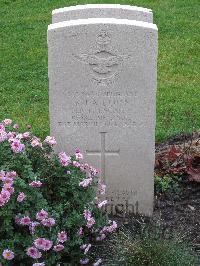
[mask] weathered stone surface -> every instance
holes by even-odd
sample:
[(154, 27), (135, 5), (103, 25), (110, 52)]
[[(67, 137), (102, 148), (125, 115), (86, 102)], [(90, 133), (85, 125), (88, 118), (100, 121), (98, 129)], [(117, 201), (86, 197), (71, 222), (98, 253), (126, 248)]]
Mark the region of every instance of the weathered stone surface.
[(94, 19), (67, 21), (50, 25), (48, 29), (49, 71), (49, 85), (50, 113), (51, 135), (56, 137), (58, 144), (57, 151), (63, 150), (70, 154), (78, 147), (84, 153), (85, 159), (92, 165), (100, 169), (108, 189), (107, 197), (109, 201), (108, 212), (134, 212), (138, 211), (148, 215), (152, 214), (153, 204), (153, 186), (155, 119), (156, 95), (157, 39), (157, 27), (153, 24), (137, 21), (113, 19)]
[(153, 21), (153, 14), (150, 9), (133, 6), (114, 4), (90, 4), (86, 5), (83, 5), (73, 6), (62, 8), (56, 9), (52, 11), (52, 23), (55, 23), (64, 21), (80, 19), (95, 18), (111, 18), (126, 19), (142, 21), (152, 23)]

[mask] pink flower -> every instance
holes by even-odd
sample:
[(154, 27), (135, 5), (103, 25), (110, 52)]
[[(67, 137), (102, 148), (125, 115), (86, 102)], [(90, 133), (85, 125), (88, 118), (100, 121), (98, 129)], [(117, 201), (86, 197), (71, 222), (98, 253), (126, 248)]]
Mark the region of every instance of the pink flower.
[(74, 166), (78, 168), (82, 165), (78, 162), (77, 161), (73, 161), (72, 165), (73, 163), (73, 167)]
[(8, 139), (9, 137), (9, 142), (11, 142), (14, 138), (16, 135), (16, 133), (14, 132), (8, 132), (7, 135)]
[(102, 233), (100, 236), (96, 237), (96, 241), (101, 241), (105, 239), (106, 237), (106, 235)]
[(20, 219), (20, 224), (23, 225), (29, 225), (31, 222), (31, 220), (29, 216), (26, 216)]
[(3, 123), (0, 123), (0, 132), (5, 132), (5, 127)]
[(5, 176), (2, 181), (3, 181), (3, 185), (5, 189), (9, 188), (13, 186), (13, 179), (9, 178), (6, 176)]
[(21, 191), (18, 195), (17, 200), (19, 202), (23, 202), (26, 197), (26, 195), (22, 192)]
[(71, 173), (71, 171), (68, 170), (67, 173), (69, 176)]
[(5, 183), (3, 186), (3, 189), (7, 190), (10, 194), (13, 194), (14, 193), (14, 189), (11, 184), (7, 183), (9, 184)]
[(95, 176), (99, 174), (101, 172), (99, 170), (92, 167), (90, 167), (90, 170), (91, 174)]
[(35, 247), (38, 249), (40, 249), (46, 251), (50, 249), (51, 249), (51, 248), (53, 244), (54, 243), (50, 240), (43, 238), (39, 238), (35, 240), (34, 243)]
[(46, 251), (50, 250), (53, 245), (53, 242), (49, 240), (45, 240), (45, 242), (43, 246), (43, 250)]
[(40, 223), (38, 222), (31, 222), (29, 225), (29, 230), (32, 235), (35, 234), (36, 228), (36, 227), (40, 225)]
[(88, 187), (92, 182), (94, 180), (91, 178), (87, 178), (85, 179), (79, 183), (79, 186), (82, 186), (84, 188)]
[(6, 202), (5, 201), (2, 197), (0, 193), (0, 207), (3, 207), (4, 206)]
[(114, 232), (117, 228), (118, 227), (116, 222), (115, 221), (111, 221), (112, 224), (110, 226), (106, 226), (105, 229), (104, 227), (102, 231), (105, 232), (106, 230), (109, 234), (110, 233)]
[(46, 211), (42, 209), (42, 210), (37, 213), (36, 215), (36, 219), (42, 221), (42, 220), (47, 218), (48, 216), (48, 212), (46, 212)]
[(20, 153), (24, 151), (25, 147), (26, 146), (19, 141), (21, 140), (14, 138), (16, 139), (13, 139), (11, 146), (12, 151), (15, 153)]
[(59, 233), (58, 234), (58, 241), (62, 243), (65, 243), (63, 242), (67, 241), (68, 238), (66, 233), (67, 232), (63, 231)]
[(86, 171), (85, 170), (83, 163), (80, 167), (81, 172), (82, 171)]
[(88, 210), (84, 210), (83, 215), (86, 220), (90, 219), (91, 217), (91, 212)]
[(91, 218), (87, 219), (87, 224), (85, 225), (89, 228), (90, 228), (95, 224), (95, 220), (92, 216)]
[(27, 250), (26, 254), (31, 257), (31, 258), (36, 259), (40, 258), (42, 256), (41, 252), (39, 252), (37, 248), (33, 247), (29, 247)]
[(76, 158), (77, 159), (83, 159), (83, 157), (82, 153), (77, 153), (75, 154)]
[(2, 256), (3, 256), (5, 260), (12, 260), (14, 257), (14, 252), (12, 250), (6, 249), (5, 249), (2, 254)]
[(3, 184), (7, 184), (11, 186), (12, 186), (14, 181), (13, 180), (12, 178), (7, 177), (7, 174), (3, 181), (5, 183)]
[(39, 138), (35, 137), (33, 137), (31, 141), (31, 146), (34, 147), (42, 147), (42, 143), (41, 143)]
[(116, 222), (114, 221), (113, 221), (111, 226), (113, 230), (117, 229), (118, 226)]
[(17, 173), (14, 171), (10, 171), (12, 172), (7, 172), (6, 176), (9, 178), (13, 178), (17, 177)]
[(87, 170), (89, 169), (89, 164), (87, 163), (84, 164), (84, 169)]
[(0, 194), (2, 199), (6, 202), (8, 202), (10, 198), (11, 195), (9, 191), (5, 189), (2, 189), (1, 194)]
[(48, 218), (43, 220), (42, 219), (41, 224), (43, 224), (45, 226), (50, 227), (55, 225), (55, 219), (51, 218)]
[(81, 236), (84, 234), (83, 231), (83, 227), (80, 227), (78, 231), (78, 235)]
[(38, 249), (42, 249), (43, 251), (46, 241), (46, 239), (44, 238), (39, 238), (35, 240), (34, 243), (35, 247)]
[(81, 152), (80, 153), (80, 149), (76, 149), (75, 154), (75, 156), (77, 160), (82, 159), (83, 159), (83, 156)]
[(29, 186), (36, 188), (37, 186), (37, 188), (42, 186), (42, 182), (38, 181), (34, 181), (30, 183), (29, 182)]
[(64, 246), (60, 244), (58, 244), (54, 246), (53, 249), (54, 251), (59, 252), (63, 250), (64, 248)]
[(106, 189), (106, 185), (102, 184), (100, 184), (99, 187), (99, 191), (101, 195), (105, 194)]
[(62, 166), (66, 166), (70, 164), (69, 163), (71, 162), (71, 157), (67, 156), (65, 152), (60, 152), (58, 156), (59, 156), (59, 159)]
[(19, 129), (19, 125), (18, 124), (14, 124), (13, 127), (15, 129)]
[(10, 119), (5, 119), (2, 121), (5, 125), (9, 125), (12, 124), (12, 120)]
[(48, 136), (47, 136), (44, 141), (45, 143), (51, 146), (58, 144), (57, 143), (54, 137)]
[(0, 143), (6, 140), (7, 140), (7, 133), (4, 131), (1, 132), (0, 130)]
[(24, 136), (22, 137), (26, 139), (30, 137), (30, 132), (24, 132), (22, 136)]
[(98, 208), (101, 208), (106, 205), (108, 201), (106, 200), (103, 201), (99, 203), (98, 203), (97, 207), (98, 205)]
[(16, 135), (16, 139), (17, 139), (21, 140), (23, 137), (23, 135), (21, 133)]

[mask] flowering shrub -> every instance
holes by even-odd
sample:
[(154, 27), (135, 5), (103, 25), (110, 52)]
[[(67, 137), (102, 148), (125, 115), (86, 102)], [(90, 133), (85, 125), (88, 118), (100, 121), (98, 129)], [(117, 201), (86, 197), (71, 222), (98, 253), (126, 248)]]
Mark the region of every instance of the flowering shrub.
[[(101, 209), (107, 202), (95, 196), (105, 193), (105, 186), (96, 178), (98, 171), (87, 164), (82, 162), (83, 156), (78, 148), (73, 156), (69, 156), (63, 152), (56, 155), (52, 149), (56, 142), (55, 138), (48, 136), (43, 142), (38, 138), (29, 132), (18, 132), (19, 127), (16, 123), (14, 126), (10, 119), (5, 119), (0, 124), (0, 241), (0, 265), (55, 265), (65, 263), (73, 265), (92, 263), (96, 266), (101, 264), (101, 259), (97, 258), (96, 262), (92, 260), (90, 252), (95, 241), (101, 241), (109, 234), (116, 230), (117, 224), (113, 221), (107, 221), (106, 216), (102, 213)], [(96, 193), (98, 188), (99, 194)]]

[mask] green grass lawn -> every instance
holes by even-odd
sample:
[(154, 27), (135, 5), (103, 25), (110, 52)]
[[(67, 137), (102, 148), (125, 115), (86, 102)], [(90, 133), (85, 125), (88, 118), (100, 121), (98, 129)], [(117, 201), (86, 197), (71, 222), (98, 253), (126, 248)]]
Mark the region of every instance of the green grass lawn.
[(154, 11), (154, 22), (158, 25), (159, 33), (158, 87), (157, 100), (157, 123), (156, 136), (157, 140), (162, 140), (172, 135), (182, 132), (190, 132), (200, 128), (200, 91), (199, 84), (200, 80), (198, 56), (200, 52), (200, 47), (198, 43), (200, 36), (200, 24), (199, 17), (200, 9), (199, 0), (123, 0), (113, 1), (89, 0), (85, 1), (61, 0), (0, 0), (1, 38), (1, 71), (0, 94), (1, 98), (0, 111), (0, 120), (4, 118), (12, 118), (18, 122), (23, 126), (27, 124), (32, 124), (35, 133), (42, 137), (49, 133), (48, 100), (47, 49), (47, 27), (51, 22), (51, 11), (56, 8), (72, 5), (90, 3), (115, 3), (135, 5), (150, 8)]

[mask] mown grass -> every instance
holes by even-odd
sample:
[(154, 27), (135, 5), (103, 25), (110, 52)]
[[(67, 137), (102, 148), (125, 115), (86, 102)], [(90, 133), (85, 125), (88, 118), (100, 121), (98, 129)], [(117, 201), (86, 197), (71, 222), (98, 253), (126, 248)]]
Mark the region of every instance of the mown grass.
[(0, 94), (1, 98), (0, 105), (0, 119), (7, 117), (14, 119), (22, 125), (33, 124), (33, 130), (42, 137), (49, 133), (48, 100), (47, 47), (46, 35), (47, 27), (51, 22), (51, 11), (56, 8), (72, 5), (90, 3), (115, 3), (135, 5), (150, 8), (154, 11), (154, 22), (158, 25), (159, 33), (158, 87), (157, 100), (157, 121), (156, 136), (157, 140), (163, 140), (169, 136), (182, 132), (190, 132), (200, 128), (199, 108), (200, 104), (200, 95), (199, 80), (200, 82), (198, 55), (200, 51), (200, 47), (198, 43), (200, 37), (199, 30), (200, 23), (198, 18), (200, 11), (199, 0), (120, 0), (116, 1), (96, 0), (79, 1), (67, 0), (0, 0), (0, 15), (1, 25), (0, 29), (1, 37), (1, 71)]

